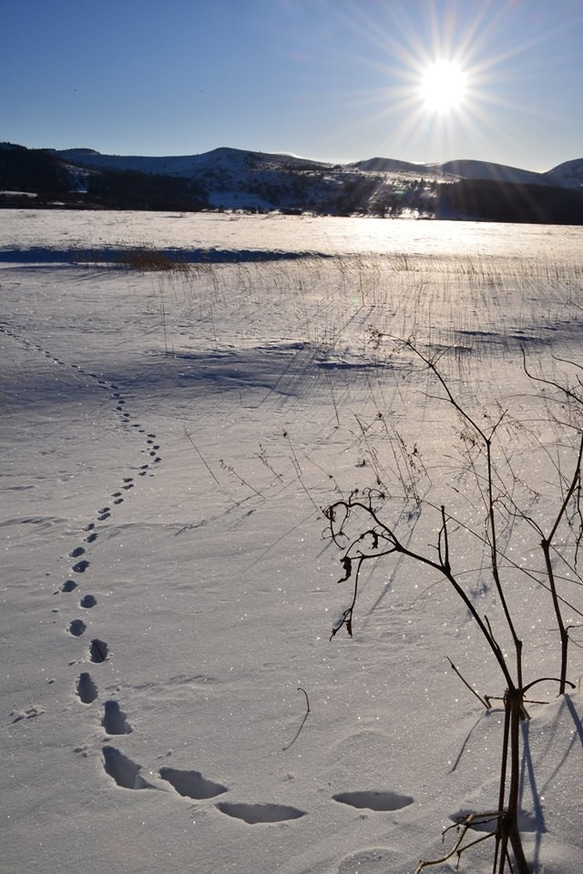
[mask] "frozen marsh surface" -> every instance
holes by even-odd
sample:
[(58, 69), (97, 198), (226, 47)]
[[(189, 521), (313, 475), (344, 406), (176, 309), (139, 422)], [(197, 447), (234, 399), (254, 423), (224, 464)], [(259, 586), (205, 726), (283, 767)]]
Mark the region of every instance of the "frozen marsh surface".
[[(341, 553), (327, 535), (323, 508), (357, 489), (384, 493), (383, 516), (397, 519), (408, 542), (430, 551), (437, 542), (442, 504), (453, 519), (450, 550), (470, 597), (508, 647), (486, 553), (466, 531), (483, 529), (485, 506), (480, 461), (472, 471), (471, 435), (422, 361), (400, 341), (411, 337), (423, 355), (435, 356), (456, 400), (486, 428), (506, 413), (496, 433), (495, 459), (521, 516), (502, 530), (505, 583), (523, 642), (527, 679), (558, 675), (558, 635), (549, 593), (540, 584), (540, 537), (525, 517), (549, 530), (576, 462), (580, 413), (564, 394), (524, 372), (576, 387), (583, 359), (583, 228), (424, 221), (22, 210), (0, 212), (0, 401), (2, 405), (0, 699), (2, 730), (0, 871), (146, 874), (412, 874), (420, 861), (445, 854), (440, 832), (462, 813), (497, 808), (503, 702), (486, 711), (450, 667), (448, 656), (481, 695), (503, 696), (504, 681), (459, 598), (438, 575), (399, 556), (366, 564), (354, 617), (354, 636), (330, 633), (351, 601), (351, 582), (339, 583)], [(583, 633), (573, 627), (569, 675), (576, 688), (560, 698), (553, 683), (537, 685), (523, 730), (522, 829), (528, 860), (536, 874), (580, 874), (583, 859), (582, 722)], [(580, 625), (583, 602), (567, 530), (556, 556), (567, 625)], [(147, 273), (110, 263), (119, 251), (161, 249), (176, 259), (180, 269)], [(491, 872), (491, 840), (462, 855), (460, 871)], [(427, 871), (454, 872), (456, 857)]]

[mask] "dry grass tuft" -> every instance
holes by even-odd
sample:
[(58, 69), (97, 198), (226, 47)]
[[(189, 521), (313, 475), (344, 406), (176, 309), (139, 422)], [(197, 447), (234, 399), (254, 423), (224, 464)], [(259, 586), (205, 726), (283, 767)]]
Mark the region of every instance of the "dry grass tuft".
[(129, 269), (143, 272), (182, 271), (186, 271), (189, 266), (186, 262), (177, 260), (166, 253), (162, 251), (150, 249), (137, 249), (117, 252), (114, 258), (114, 263), (123, 265)]
[(75, 252), (75, 261), (79, 263), (100, 264), (106, 264), (140, 272), (186, 272), (190, 266), (188, 262), (161, 250), (146, 248), (137, 248), (135, 249), (97, 250)]

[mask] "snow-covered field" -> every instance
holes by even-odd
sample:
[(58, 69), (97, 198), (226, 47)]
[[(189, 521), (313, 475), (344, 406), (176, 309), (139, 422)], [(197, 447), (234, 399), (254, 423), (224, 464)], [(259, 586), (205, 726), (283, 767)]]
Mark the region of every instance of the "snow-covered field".
[[(528, 378), (523, 367), (555, 380), (575, 382), (583, 356), (583, 230), (579, 228), (401, 221), (133, 213), (80, 213), (25, 210), (0, 212), (0, 401), (2, 405), (1, 551), (3, 555), (0, 696), (2, 735), (0, 871), (145, 874), (407, 874), (444, 852), (440, 833), (460, 811), (496, 808), (503, 713), (501, 701), (486, 712), (450, 668), (448, 656), (482, 695), (503, 695), (504, 683), (456, 595), (433, 573), (391, 556), (365, 569), (352, 637), (329, 634), (351, 598), (321, 509), (356, 488), (378, 487), (389, 495), (384, 515), (404, 513), (401, 479), (417, 494), (478, 530), (484, 515), (483, 497), (469, 470), (458, 418), (421, 362), (391, 338), (413, 338), (426, 355), (448, 348), (439, 365), (456, 397), (478, 420), (508, 409), (496, 457), (502, 471), (511, 462), (515, 502), (548, 529), (561, 502), (560, 478), (573, 472), (577, 442), (572, 406), (555, 403), (556, 392)], [(523, 730), (522, 835), (533, 870), (550, 874), (581, 874), (583, 855), (581, 649), (572, 644), (569, 676), (578, 688), (559, 699), (552, 683), (538, 686)], [(528, 678), (558, 675), (557, 634), (548, 593), (506, 567), (508, 592), (524, 644)], [(479, 611), (500, 619), (486, 560), (460, 525), (452, 534), (452, 553)], [(92, 262), (118, 248), (169, 249), (190, 265), (179, 271), (143, 273)], [(537, 532), (519, 521), (504, 532), (505, 549), (520, 566), (540, 566)], [(436, 544), (440, 516), (429, 506), (408, 515), (411, 543)], [(461, 871), (491, 872), (491, 841), (462, 856)], [(573, 577), (561, 580), (561, 594), (581, 611), (583, 600)], [(565, 606), (567, 624), (580, 625), (581, 617)], [(429, 871), (455, 871), (456, 858)]]

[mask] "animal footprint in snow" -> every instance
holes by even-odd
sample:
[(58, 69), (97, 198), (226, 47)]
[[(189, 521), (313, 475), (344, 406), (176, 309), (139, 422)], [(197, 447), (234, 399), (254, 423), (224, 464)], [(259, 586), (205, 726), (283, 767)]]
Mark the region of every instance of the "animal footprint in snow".
[(93, 595), (89, 594), (83, 597), (80, 602), (80, 606), (85, 609), (89, 609), (94, 607), (97, 603), (96, 599)]
[(360, 791), (340, 793), (333, 796), (335, 801), (360, 809), (365, 808), (375, 811), (393, 811), (401, 809), (413, 803), (414, 798), (388, 791)]
[(71, 635), (77, 637), (81, 636), (85, 631), (87, 627), (83, 621), (79, 619), (76, 619), (70, 622), (68, 630)]
[(131, 725), (127, 722), (125, 713), (121, 711), (118, 702), (114, 700), (107, 700), (104, 705), (104, 716), (101, 723), (108, 735), (119, 735), (131, 733), (132, 729)]
[(91, 640), (90, 651), (90, 658), (91, 662), (99, 664), (105, 661), (108, 657), (108, 644), (98, 639)]
[(169, 782), (180, 795), (194, 799), (204, 799), (214, 797), (228, 791), (228, 788), (218, 783), (205, 779), (199, 771), (180, 770), (167, 767), (162, 767), (159, 772), (161, 778)]
[(19, 722), (24, 719), (29, 719), (34, 718), (45, 712), (39, 705), (33, 705), (31, 707), (21, 711), (12, 710), (10, 714), (12, 724)]
[(140, 774), (141, 766), (124, 755), (118, 750), (110, 746), (106, 746), (102, 749), (104, 761), (104, 767), (106, 772), (116, 783), (120, 787), (133, 790), (142, 789), (155, 788), (144, 779)]
[(290, 806), (280, 805), (267, 803), (251, 804), (220, 802), (215, 806), (222, 812), (232, 817), (240, 819), (251, 825), (263, 823), (272, 823), (285, 821), (299, 818), (304, 816), (306, 812)]
[(97, 688), (89, 673), (84, 672), (80, 674), (77, 683), (77, 694), (82, 703), (87, 704), (91, 704), (97, 698), (98, 694)]

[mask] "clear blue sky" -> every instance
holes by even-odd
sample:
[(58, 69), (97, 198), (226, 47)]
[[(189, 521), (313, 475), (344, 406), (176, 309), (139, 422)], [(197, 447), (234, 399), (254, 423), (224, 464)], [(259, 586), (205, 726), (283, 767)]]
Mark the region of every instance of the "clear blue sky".
[[(290, 152), (319, 160), (350, 161), (379, 155), (419, 162), (473, 157), (542, 171), (583, 155), (583, 0), (138, 0), (13, 0), (4, 4), (1, 20), (0, 85), (0, 139), (32, 147), (90, 147), (109, 154), (188, 155), (224, 146), (272, 152)], [(437, 59), (454, 60), (466, 74), (464, 103), (443, 115), (423, 103), (418, 90), (424, 68)]]

